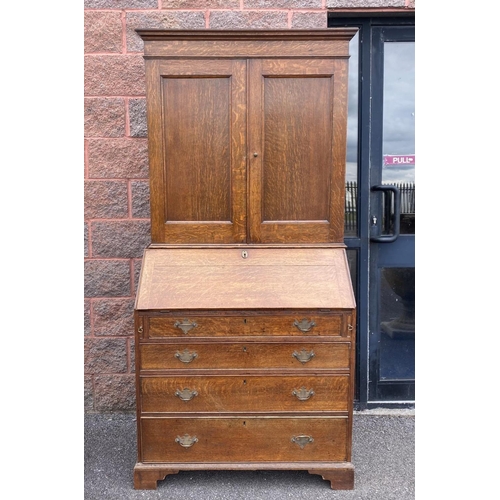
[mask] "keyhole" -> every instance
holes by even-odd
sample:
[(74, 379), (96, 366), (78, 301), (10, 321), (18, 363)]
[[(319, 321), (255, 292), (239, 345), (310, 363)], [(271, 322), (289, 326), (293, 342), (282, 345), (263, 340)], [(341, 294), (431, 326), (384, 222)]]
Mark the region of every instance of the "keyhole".
[(244, 251), (241, 252), (242, 258), (246, 259), (248, 256), (248, 252), (244, 250)]

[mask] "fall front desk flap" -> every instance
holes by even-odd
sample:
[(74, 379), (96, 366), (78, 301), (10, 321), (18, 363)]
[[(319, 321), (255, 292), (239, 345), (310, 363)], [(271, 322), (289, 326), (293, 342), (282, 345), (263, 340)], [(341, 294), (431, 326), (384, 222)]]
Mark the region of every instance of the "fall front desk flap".
[(181, 309), (237, 309), (256, 308), (265, 309), (288, 308), (340, 308), (355, 309), (355, 302), (345, 249), (340, 247), (334, 248), (241, 248), (147, 248), (144, 253), (135, 307), (136, 310)]

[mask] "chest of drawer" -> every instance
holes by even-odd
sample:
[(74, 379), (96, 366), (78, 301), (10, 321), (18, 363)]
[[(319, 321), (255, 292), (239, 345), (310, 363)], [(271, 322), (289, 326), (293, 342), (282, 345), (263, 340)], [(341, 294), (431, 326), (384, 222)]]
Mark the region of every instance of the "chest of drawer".
[(183, 377), (141, 377), (140, 383), (142, 412), (213, 412), (220, 413), (243, 412), (248, 413), (283, 412), (348, 411), (349, 392), (350, 384), (349, 375), (314, 376), (224, 376), (210, 375)]
[(182, 337), (187, 338), (237, 336), (299, 336), (306, 335), (329, 336), (347, 336), (349, 332), (349, 326), (344, 324), (344, 317), (340, 314), (320, 314), (316, 312), (298, 312), (294, 314), (240, 315), (227, 315), (221, 316), (201, 315), (194, 313), (193, 315), (188, 313), (163, 316), (144, 317), (142, 326), (143, 338), (148, 339), (159, 339), (167, 337)]
[(141, 371), (172, 369), (178, 370), (235, 369), (331, 369), (348, 369), (352, 345), (348, 342), (338, 342), (322, 343), (306, 342), (298, 343), (288, 342), (278, 343), (264, 342), (192, 343), (149, 343), (139, 344), (138, 351)]
[(300, 417), (200, 417), (196, 418), (141, 418), (141, 425), (143, 430), (141, 448), (143, 462), (209, 463), (224, 462), (278, 462), (291, 461), (330, 462), (346, 460), (348, 455), (348, 419), (344, 417), (326, 417), (322, 418)]

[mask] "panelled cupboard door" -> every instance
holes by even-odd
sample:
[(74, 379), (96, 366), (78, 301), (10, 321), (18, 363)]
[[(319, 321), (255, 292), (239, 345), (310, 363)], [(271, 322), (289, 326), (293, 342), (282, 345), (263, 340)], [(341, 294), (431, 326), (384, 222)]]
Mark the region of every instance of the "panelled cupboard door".
[[(344, 219), (348, 57), (342, 51), (331, 57), (306, 55), (307, 45), (299, 46), (297, 54), (285, 57), (278, 54), (288, 46), (282, 45), (277, 53), (266, 39), (258, 47), (267, 55), (263, 57), (243, 56), (245, 50), (234, 41), (215, 41), (205, 47), (215, 55), (202, 54), (197, 59), (179, 55), (190, 45), (183, 39), (181, 45), (166, 45), (172, 56), (145, 57), (146, 68), (150, 177), (152, 244), (180, 244), (297, 243), (343, 243)], [(216, 55), (231, 46), (236, 55), (220, 57)], [(325, 41), (323, 48), (335, 52)], [(245, 47), (251, 42), (243, 40)]]
[(241, 243), (247, 240), (246, 212), (246, 60), (146, 60), (148, 127), (150, 166), (151, 228), (152, 243)]
[(252, 242), (265, 243), (316, 243), (343, 242), (344, 199), (347, 74), (347, 63), (345, 59), (254, 59), (249, 61), (249, 163), (250, 196), (249, 200), (250, 238)]

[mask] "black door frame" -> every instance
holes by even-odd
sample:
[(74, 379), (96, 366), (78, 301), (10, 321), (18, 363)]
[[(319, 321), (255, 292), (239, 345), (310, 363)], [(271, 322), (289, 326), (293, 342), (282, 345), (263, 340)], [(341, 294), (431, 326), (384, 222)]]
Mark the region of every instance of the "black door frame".
[(370, 307), (369, 301), (370, 245), (371, 230), (370, 221), (371, 186), (374, 180), (370, 178), (369, 168), (361, 168), (361, 166), (371, 165), (370, 153), (371, 149), (372, 119), (373, 111), (371, 105), (372, 86), (375, 78), (372, 71), (373, 49), (372, 28), (384, 27), (415, 26), (414, 13), (394, 16), (376, 16), (372, 14), (352, 16), (347, 13), (328, 12), (328, 27), (357, 27), (359, 40), (358, 120), (358, 206), (357, 237), (345, 237), (345, 243), (349, 252), (355, 252), (357, 268), (355, 273), (356, 279), (354, 286), (356, 291), (357, 309), (356, 387), (355, 400), (355, 410), (362, 410), (375, 407), (396, 408), (414, 408), (414, 402), (369, 401), (371, 384), (370, 377), (369, 355)]

